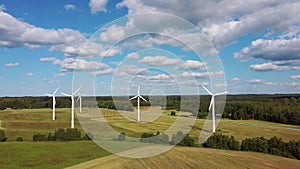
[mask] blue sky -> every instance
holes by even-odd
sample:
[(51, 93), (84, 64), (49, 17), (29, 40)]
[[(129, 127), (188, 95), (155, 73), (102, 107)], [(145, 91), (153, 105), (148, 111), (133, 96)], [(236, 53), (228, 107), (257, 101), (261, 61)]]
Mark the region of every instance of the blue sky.
[[(192, 0), (182, 1), (176, 0), (172, 1), (120, 0), (76, 0), (46, 1), (30, 0), (25, 2), (16, 0), (0, 0), (0, 75), (1, 85), (0, 96), (14, 96), (43, 95), (52, 91), (59, 87), (61, 91), (72, 92), (72, 83), (74, 87), (83, 86), (88, 94), (94, 88), (97, 95), (105, 95), (134, 93), (138, 83), (142, 84), (142, 90), (146, 95), (158, 90), (160, 94), (175, 94), (204, 93), (200, 86), (205, 85), (220, 91), (227, 90), (232, 94), (259, 93), (300, 93), (300, 2), (291, 0), (286, 1), (276, 0), (252, 1), (247, 2), (236, 0), (204, 1)], [(175, 30), (174, 36), (183, 41), (176, 41), (170, 37), (159, 35), (148, 34), (126, 37), (141, 29), (157, 30), (164, 32), (171, 30), (166, 19), (163, 14), (159, 17), (149, 14), (149, 18), (124, 18), (133, 14), (141, 14), (147, 12), (162, 12), (183, 18), (198, 28), (197, 34)], [(183, 42), (188, 42), (193, 49), (206, 50), (211, 49), (215, 52), (207, 56), (203, 51), (200, 58), (187, 48)], [(107, 25), (107, 24), (121, 17), (124, 19)], [(219, 57), (219, 61), (213, 62), (212, 59)], [(100, 42), (96, 41), (92, 38), (97, 38)]]

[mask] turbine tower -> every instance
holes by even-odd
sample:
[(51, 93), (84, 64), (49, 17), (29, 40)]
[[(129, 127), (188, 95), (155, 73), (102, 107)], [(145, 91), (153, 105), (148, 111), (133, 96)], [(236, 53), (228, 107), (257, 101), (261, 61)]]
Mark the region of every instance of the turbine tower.
[(77, 90), (70, 95), (71, 94), (67, 94), (62, 92), (63, 95), (66, 96), (71, 97), (72, 104), (71, 111), (71, 128), (74, 128), (74, 96), (80, 89), (79, 87)]
[(148, 101), (140, 95), (140, 84), (138, 87), (137, 95), (129, 99), (130, 100), (136, 99), (137, 98), (138, 113), (137, 121), (140, 122), (140, 99), (144, 100), (146, 102)]
[(212, 96), (209, 108), (209, 111), (212, 111), (212, 124), (213, 122), (212, 127), (212, 131), (214, 134), (216, 129), (215, 120), (215, 96), (224, 95), (228, 93), (227, 91), (219, 93), (216, 93), (214, 94), (207, 89), (203, 84), (202, 86), (206, 92)]
[(55, 96), (56, 92), (60, 89), (58, 88), (51, 94), (47, 94), (45, 95), (53, 98), (53, 109), (52, 116), (52, 120), (55, 120), (55, 109), (56, 101)]

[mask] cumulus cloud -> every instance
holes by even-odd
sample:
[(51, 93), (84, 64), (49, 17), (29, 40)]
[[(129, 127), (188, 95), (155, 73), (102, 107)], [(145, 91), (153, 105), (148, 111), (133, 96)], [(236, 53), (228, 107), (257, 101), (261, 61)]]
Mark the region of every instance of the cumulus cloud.
[(117, 70), (116, 70), (114, 74), (117, 76), (126, 76), (131, 77), (136, 75), (140, 75), (144, 74), (149, 73), (149, 72), (150, 71), (145, 68), (141, 68), (135, 65), (120, 65)]
[(113, 74), (115, 71), (115, 69), (111, 68), (104, 67), (102, 68), (99, 70), (98, 70), (92, 74), (98, 75), (96, 76), (102, 75)]
[(289, 39), (283, 39), (267, 40), (259, 39), (252, 42), (251, 45), (244, 48), (239, 52), (234, 54), (234, 58), (238, 59), (242, 61), (246, 61), (252, 59), (261, 59), (271, 61), (266, 63), (258, 64), (254, 64), (249, 66), (250, 69), (256, 71), (279, 71), (296, 70), (300, 70), (300, 36)]
[(231, 81), (235, 83), (237, 83), (241, 82), (240, 78), (232, 78)]
[(15, 67), (19, 66), (19, 63), (17, 62), (13, 63), (8, 63), (4, 65), (7, 67)]
[(299, 80), (300, 79), (300, 75), (293, 75), (289, 77), (294, 80)]
[(134, 52), (135, 53), (131, 53), (126, 56), (126, 58), (133, 59), (133, 60), (137, 60), (139, 58), (139, 54)]
[(72, 70), (81, 71), (87, 71), (94, 72), (94, 74), (100, 75), (102, 71), (102, 74), (106, 74), (113, 73), (113, 69), (108, 65), (104, 63), (101, 63), (93, 61), (87, 61), (83, 59), (66, 58), (62, 60), (53, 58), (54, 57), (49, 57), (51, 58), (41, 58), (40, 61), (43, 62), (52, 62), (52, 64), (61, 66), (60, 67), (61, 71), (74, 71)]
[(52, 57), (48, 57), (50, 58), (40, 58), (40, 61), (43, 62), (52, 62), (56, 60), (56, 58)]
[(184, 63), (184, 64), (177, 67), (175, 68), (177, 69), (181, 69), (186, 70), (190, 69), (191, 70), (206, 70), (207, 63), (198, 61), (196, 60), (187, 60), (183, 61)]
[(192, 78), (190, 77), (197, 78), (210, 78), (208, 77), (223, 75), (224, 73), (223, 71), (219, 71), (217, 72), (183, 72), (181, 75), (181, 77), (188, 78)]
[(274, 85), (274, 83), (273, 82), (269, 82), (265, 80), (259, 79), (254, 79), (250, 80), (247, 80), (248, 83), (253, 84), (261, 84), (270, 85)]
[(169, 58), (166, 56), (146, 56), (142, 59), (138, 61), (141, 63), (142, 63), (152, 66), (167, 66), (174, 65), (180, 62), (179, 61), (178, 59)]
[(66, 28), (60, 29), (54, 30), (56, 29), (46, 29), (32, 25), (23, 21), (19, 20), (16, 18), (5, 12), (0, 12), (0, 17), (1, 21), (0, 28), (0, 46), (9, 47), (16, 47), (25, 46), (31, 48), (36, 48), (49, 45), (53, 47), (60, 46), (60, 49), (66, 48), (68, 46), (80, 46), (86, 42), (86, 37), (81, 33), (79, 31)]
[(151, 83), (149, 82), (156, 83), (164, 83), (162, 82), (167, 83), (165, 82), (169, 83), (173, 83), (174, 81), (170, 75), (165, 74), (161, 73), (161, 74), (152, 75), (148, 76), (142, 75), (137, 75), (137, 78), (143, 79), (144, 82), (148, 82)]
[(259, 39), (252, 42), (250, 46), (244, 48), (239, 52), (234, 54), (234, 58), (239, 59), (243, 61), (248, 60), (253, 58), (257, 59), (261, 59), (274, 61), (287, 60), (291, 60), (300, 59), (300, 36), (290, 39), (285, 39), (267, 40)]
[[(299, 31), (299, 27), (300, 18), (294, 16), (298, 16), (300, 4), (299, 1), (294, 0), (288, 1), (273, 0), (259, 1), (253, 1), (241, 2), (238, 0), (203, 1), (196, 1), (192, 0), (180, 1), (176, 0), (172, 1), (162, 1), (156, 0), (152, 1), (144, 0), (125, 0), (117, 5), (118, 8), (127, 7), (129, 14), (153, 11), (165, 12), (174, 14), (184, 18), (199, 26), (208, 36), (218, 48), (236, 41), (237, 38), (248, 34), (249, 33), (261, 33), (266, 30), (270, 30), (270, 34), (279, 34), (291, 36), (297, 34)], [(216, 12), (209, 9), (221, 9)]]
[(107, 12), (107, 11), (106, 7), (105, 7), (108, 1), (109, 0), (90, 0), (89, 5), (89, 6), (91, 9), (91, 13), (93, 14), (97, 14), (97, 13), (102, 11), (103, 12)]
[(76, 7), (72, 4), (67, 4), (63, 7), (68, 11), (72, 11), (76, 10)]
[(66, 75), (65, 73), (57, 73), (57, 75), (56, 73), (54, 77), (62, 77)]
[(31, 72), (29, 72), (25, 74), (25, 76), (29, 76), (29, 77), (33, 76), (33, 73)]
[(276, 61), (267, 63), (259, 64), (250, 65), (249, 67), (251, 70), (258, 71), (278, 71), (295, 70), (300, 70), (300, 60), (289, 60), (285, 61)]

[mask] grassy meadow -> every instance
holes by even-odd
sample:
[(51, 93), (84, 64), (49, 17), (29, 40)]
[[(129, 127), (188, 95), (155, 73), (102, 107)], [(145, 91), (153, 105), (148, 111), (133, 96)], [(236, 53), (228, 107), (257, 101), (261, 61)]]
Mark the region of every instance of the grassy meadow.
[[(123, 158), (110, 154), (96, 145), (91, 141), (57, 142), (32, 142), (32, 135), (36, 133), (47, 134), (54, 131), (59, 128), (70, 128), (70, 123), (71, 113), (69, 108), (57, 108), (56, 113), (57, 119), (53, 122), (51, 118), (52, 114), (52, 109), (20, 109), (16, 110), (10, 109), (0, 111), (0, 128), (5, 130), (8, 141), (0, 143), (0, 168), (62, 168), (79, 164), (74, 168), (82, 168), (84, 165), (93, 167), (116, 168), (139, 168), (143, 166), (147, 168), (206, 168), (243, 168), (247, 167), (252, 168), (299, 168), (299, 161), (282, 157), (250, 152), (243, 152), (218, 150), (203, 148), (197, 148), (177, 147), (159, 156), (143, 159), (135, 159)], [(148, 107), (142, 107), (141, 124), (134, 121), (136, 114), (135, 112), (123, 112), (119, 113), (113, 110), (103, 109), (100, 112), (113, 128), (120, 132), (124, 132), (128, 135), (135, 137), (139, 137), (144, 132), (151, 132), (162, 131), (169, 128), (174, 122), (178, 116), (170, 116), (171, 110), (162, 111), (157, 107), (150, 111)], [(274, 136), (281, 137), (284, 141), (293, 140), (299, 140), (300, 136), (300, 126), (274, 123), (254, 120), (234, 120), (222, 119), (217, 128), (218, 132), (234, 136), (239, 141), (249, 137), (251, 138), (263, 136), (269, 138)], [(197, 140), (205, 120), (201, 119), (197, 119), (194, 126), (190, 132), (190, 136), (194, 137)], [(75, 127), (80, 129), (83, 136), (84, 132), (76, 118), (75, 123)], [(188, 117), (191, 113), (183, 112), (175, 112), (181, 116)], [(17, 137), (22, 137), (25, 141), (19, 142), (15, 141)], [(93, 159), (97, 160), (81, 164), (80, 163)], [(174, 164), (172, 167), (166, 164)]]
[(15, 142), (7, 141), (9, 142), (0, 143), (0, 151), (1, 149), (0, 158), (0, 168), (9, 168), (13, 169), (24, 168), (38, 168), (42, 169), (51, 168), (51, 169), (58, 168), (56, 169), (62, 168), (83, 162), (97, 158), (109, 155), (109, 153), (105, 151), (92, 142), (90, 141), (59, 142)]

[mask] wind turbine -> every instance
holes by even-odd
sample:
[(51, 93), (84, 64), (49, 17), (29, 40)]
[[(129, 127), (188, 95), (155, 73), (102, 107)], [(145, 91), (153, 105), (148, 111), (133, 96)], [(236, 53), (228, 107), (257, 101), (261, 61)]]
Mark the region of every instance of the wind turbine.
[(146, 102), (148, 101), (140, 95), (140, 84), (138, 87), (137, 95), (129, 99), (130, 100), (136, 99), (137, 97), (138, 110), (138, 114), (137, 121), (140, 122), (140, 98)]
[(83, 95), (78, 92), (78, 97), (76, 101), (77, 103), (79, 100), (79, 112), (82, 113), (82, 97)]
[(74, 128), (74, 95), (79, 91), (81, 87), (79, 88), (74, 92), (70, 95), (71, 94), (67, 94), (62, 92), (62, 94), (66, 96), (71, 97), (72, 104), (71, 113), (71, 128)]
[(224, 95), (228, 93), (227, 91), (213, 94), (213, 93), (208, 90), (203, 84), (202, 86), (206, 92), (212, 96), (209, 108), (209, 111), (213, 110), (212, 111), (212, 124), (213, 122), (212, 127), (212, 132), (214, 133), (216, 129), (215, 122), (215, 96)]
[(45, 94), (48, 96), (53, 98), (53, 109), (52, 116), (52, 120), (55, 120), (55, 109), (56, 101), (55, 96), (56, 92), (60, 89), (58, 88), (51, 94)]

